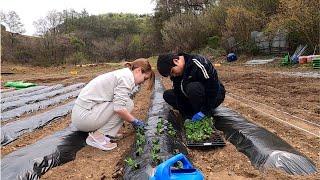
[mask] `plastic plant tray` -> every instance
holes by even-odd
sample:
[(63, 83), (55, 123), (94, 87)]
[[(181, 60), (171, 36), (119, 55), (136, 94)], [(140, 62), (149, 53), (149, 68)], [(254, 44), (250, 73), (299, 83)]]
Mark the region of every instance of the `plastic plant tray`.
[(221, 132), (218, 131), (216, 129), (211, 138), (201, 142), (192, 142), (187, 140), (185, 134), (185, 132), (182, 133), (183, 138), (182, 138), (185, 143), (187, 147), (222, 147), (226, 145), (221, 133)]

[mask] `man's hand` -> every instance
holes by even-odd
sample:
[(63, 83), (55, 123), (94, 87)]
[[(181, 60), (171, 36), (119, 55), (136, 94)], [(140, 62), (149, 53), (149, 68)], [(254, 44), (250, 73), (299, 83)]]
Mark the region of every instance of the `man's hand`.
[(195, 121), (193, 122), (201, 120), (206, 116), (201, 112), (196, 113), (194, 116), (193, 114), (192, 121)]
[(137, 128), (139, 127), (144, 128), (145, 125), (144, 122), (138, 119), (134, 119), (132, 122), (132, 125)]

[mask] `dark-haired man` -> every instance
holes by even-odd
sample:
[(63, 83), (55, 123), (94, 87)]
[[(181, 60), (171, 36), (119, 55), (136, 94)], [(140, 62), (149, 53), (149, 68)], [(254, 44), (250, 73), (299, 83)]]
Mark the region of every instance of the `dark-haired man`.
[(179, 110), (182, 115), (186, 118), (192, 119), (194, 121), (200, 120), (206, 115), (211, 116), (214, 109), (220, 105), (224, 101), (225, 95), (225, 89), (221, 82), (219, 81), (217, 72), (209, 60), (201, 55), (195, 55), (183, 53), (176, 54), (170, 53), (169, 54), (159, 55), (157, 63), (157, 68), (160, 74), (165, 77), (169, 76), (173, 83), (173, 89), (166, 90), (163, 95), (164, 100), (174, 108)]

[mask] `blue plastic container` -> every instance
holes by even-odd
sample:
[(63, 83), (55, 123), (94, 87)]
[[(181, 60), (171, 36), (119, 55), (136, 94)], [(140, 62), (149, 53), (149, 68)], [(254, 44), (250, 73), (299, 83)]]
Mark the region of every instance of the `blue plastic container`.
[(237, 60), (237, 57), (235, 53), (229, 53), (227, 56), (227, 60), (228, 62), (232, 62)]
[[(205, 179), (201, 171), (197, 169), (193, 168), (192, 164), (189, 161), (184, 155), (180, 153), (180, 154), (177, 155), (172, 157), (166, 161), (157, 166), (156, 169), (154, 176), (149, 179), (151, 180), (201, 180)], [(177, 161), (181, 161), (183, 165), (183, 169), (173, 169), (172, 167)]]

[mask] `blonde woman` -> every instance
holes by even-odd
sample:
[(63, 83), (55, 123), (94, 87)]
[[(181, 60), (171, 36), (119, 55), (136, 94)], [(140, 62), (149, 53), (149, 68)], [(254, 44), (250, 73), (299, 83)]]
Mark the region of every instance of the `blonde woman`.
[(130, 96), (135, 86), (140, 85), (147, 80), (149, 81), (149, 90), (153, 89), (155, 75), (147, 59), (140, 58), (132, 62), (127, 63), (125, 68), (106, 73), (99, 76), (90, 81), (81, 91), (75, 103), (75, 105), (72, 111), (72, 123), (78, 130), (88, 132), (90, 133), (86, 140), (86, 143), (91, 146), (104, 150), (111, 150), (117, 147), (117, 143), (112, 143), (107, 136), (117, 137), (116, 136), (124, 121), (130, 122), (133, 126), (138, 127), (144, 126), (144, 122), (136, 118), (131, 114), (134, 104)]

